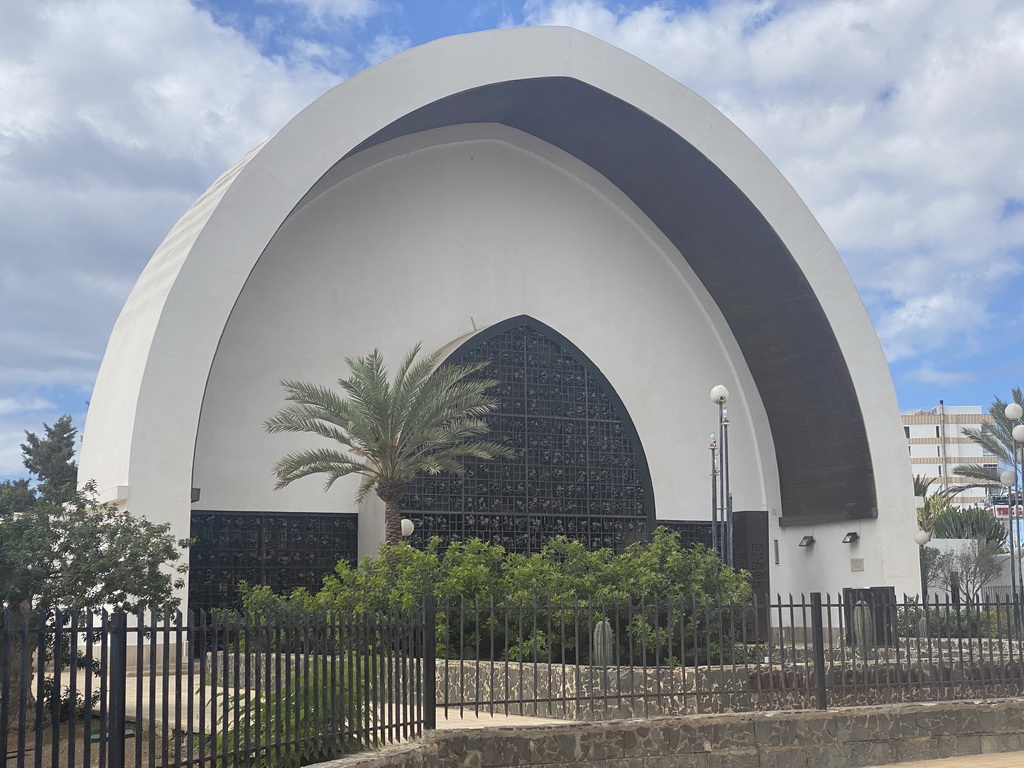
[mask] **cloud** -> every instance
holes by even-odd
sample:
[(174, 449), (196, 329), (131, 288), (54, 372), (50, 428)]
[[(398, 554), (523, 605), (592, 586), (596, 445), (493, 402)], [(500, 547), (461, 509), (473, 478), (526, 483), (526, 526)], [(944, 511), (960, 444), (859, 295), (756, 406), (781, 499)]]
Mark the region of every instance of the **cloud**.
[(363, 56), (368, 65), (373, 65), (393, 56), (411, 46), (411, 40), (407, 37), (394, 35), (386, 33), (380, 33), (373, 38), (363, 51)]
[(379, 3), (374, 0), (278, 0), (279, 3), (300, 7), (315, 19), (320, 20), (335, 18), (342, 19), (364, 18), (372, 15), (379, 10)]
[(32, 397), (24, 402), (10, 397), (0, 398), (0, 417), (16, 414), (31, 413), (51, 410), (54, 407), (52, 403), (40, 397)]
[(20, 444), (25, 438), (24, 433), (16, 430), (0, 429), (0, 479), (20, 477), (28, 474), (23, 465)]
[(0, 479), (7, 477), (23, 476), (27, 474), (22, 461), (21, 443), (25, 440), (24, 430), (11, 426), (14, 422), (21, 423), (35, 421), (40, 424), (48, 417), (52, 423), (55, 406), (46, 399), (34, 395), (30, 395), (23, 399), (12, 397), (0, 397)]
[[(76, 411), (87, 398), (112, 324), (134, 281), (166, 232), (209, 183), (239, 156), (266, 138), (342, 77), (309, 56), (265, 56), (241, 32), (215, 22), (210, 13), (181, 0), (146, 3), (118, 0), (73, 3), (6, 0), (0, 4), (0, 250), (5, 266), (0, 275), (0, 397), (4, 402), (50, 387), (65, 387)], [(9, 411), (1, 414), (0, 475), (19, 473), (22, 430), (38, 427), (37, 416)]]
[(527, 4), (526, 23), (568, 25), (587, 31), (646, 60), (708, 99), (752, 138), (795, 187), (838, 247), (866, 300), (891, 362), (939, 350), (952, 356), (981, 347), (1002, 311), (995, 303), (1004, 283), (1024, 274), (1024, 216), (1019, 215), (1024, 172), (1024, 100), (1014, 97), (1024, 76), (1024, 6), (1007, 0), (982, 0), (972, 3), (936, 3), (929, 0), (835, 0), (813, 3), (778, 0), (719, 0), (701, 8), (674, 9), (670, 4), (652, 3), (631, 8), (596, 0), (555, 0)]
[(943, 388), (947, 388), (975, 381), (979, 378), (977, 373), (973, 371), (940, 370), (930, 362), (926, 362), (917, 368), (906, 373), (906, 377), (926, 384), (936, 385)]

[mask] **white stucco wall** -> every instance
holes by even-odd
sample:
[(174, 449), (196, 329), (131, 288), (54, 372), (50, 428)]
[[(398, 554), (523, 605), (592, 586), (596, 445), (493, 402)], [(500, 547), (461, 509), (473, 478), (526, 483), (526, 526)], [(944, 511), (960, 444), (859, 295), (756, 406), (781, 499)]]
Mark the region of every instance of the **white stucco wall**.
[[(225, 329), (208, 384), (200, 425), (194, 484), (202, 490), (202, 509), (352, 511), (356, 480), (339, 481), (327, 496), (313, 477), (274, 493), (270, 469), (279, 455), (309, 444), (308, 436), (264, 436), (260, 423), (283, 405), (279, 379), (292, 378), (330, 383), (347, 372), (342, 359), (379, 347), (395, 365), (417, 340), (430, 350), (507, 318), (525, 313), (551, 326), (580, 346), (617, 389), (637, 427), (649, 461), (660, 518), (695, 519), (710, 517), (708, 495), (700, 491), (709, 470), (708, 438), (717, 425), (717, 408), (707, 397), (712, 385), (725, 382), (731, 392), (733, 494), (736, 509), (766, 509), (779, 506), (774, 450), (763, 407), (724, 320), (682, 258), (627, 198), (591, 169), (543, 142), (500, 125), (471, 125), (436, 130), (397, 140), (373, 150), (377, 163), (324, 192), (283, 226), (253, 271)], [(373, 552), (376, 541), (364, 541), (362, 547)]]

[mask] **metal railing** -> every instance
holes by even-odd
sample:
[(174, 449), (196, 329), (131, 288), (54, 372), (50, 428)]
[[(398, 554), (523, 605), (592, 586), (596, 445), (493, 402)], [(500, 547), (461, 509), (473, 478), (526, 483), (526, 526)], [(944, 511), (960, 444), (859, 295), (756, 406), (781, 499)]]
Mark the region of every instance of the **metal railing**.
[(649, 598), (606, 604), (544, 603), (509, 605), (451, 602), (439, 606), (438, 703), (444, 716), (518, 715), (580, 720), (594, 720), (712, 712), (820, 708), (914, 701), (1015, 696), (1024, 692), (1024, 648), (1020, 608), (1005, 597), (964, 605), (932, 601), (926, 608), (913, 599), (871, 593), (829, 597), (814, 592), (808, 596), (742, 604)]
[(331, 759), (345, 753), (410, 738), (433, 723), (433, 704), (426, 719), (423, 679), (433, 679), (432, 663), (424, 664), (424, 615), (416, 614), (309, 615), (280, 621), (228, 613), (127, 616), (123, 614), (14, 616), (5, 612), (0, 618), (0, 728), (7, 747), (0, 755), (0, 768), (11, 766), (173, 766), (300, 765)]
[(413, 613), (305, 615), (271, 619), (227, 613), (189, 615), (0, 616), (0, 729), (8, 737), (0, 766), (44, 766), (296, 766), (331, 759), (347, 752), (407, 740), (436, 725), (436, 718), (518, 715), (584, 720), (711, 712), (814, 708), (910, 701), (1016, 696), (1024, 693), (1024, 616), (1020, 605), (1002, 597), (973, 603), (897, 601), (891, 592), (865, 590), (834, 597), (820, 594), (746, 604), (647, 597), (615, 603), (432, 601)]

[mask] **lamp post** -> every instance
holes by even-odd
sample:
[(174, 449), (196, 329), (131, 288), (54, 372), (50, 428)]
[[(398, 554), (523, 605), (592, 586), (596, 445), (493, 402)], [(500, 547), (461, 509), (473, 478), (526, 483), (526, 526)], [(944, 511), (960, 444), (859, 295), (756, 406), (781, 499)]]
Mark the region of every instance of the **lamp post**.
[(1014, 595), (1014, 603), (1016, 604), (1019, 594), (1017, 573), (1018, 567), (1014, 553), (1019, 549), (1020, 541), (1019, 533), (1016, 529), (1014, 503), (1011, 503), (1013, 491), (1016, 484), (1016, 467), (1000, 472), (1000, 482), (1006, 488), (1007, 502), (1008, 546), (1010, 553), (1010, 566), (1011, 588)]
[(401, 521), (401, 533), (403, 538), (407, 539), (413, 534), (415, 527), (414, 521), (404, 517)]
[(718, 447), (714, 433), (712, 433), (709, 447), (711, 455), (711, 495), (712, 527), (711, 531), (712, 547), (715, 552), (720, 552), (718, 540), (718, 499), (717, 495), (718, 475)]
[[(1015, 564), (1014, 554), (1020, 547), (1020, 532), (1018, 528), (1017, 508), (1024, 495), (1024, 424), (1020, 423), (1024, 413), (1024, 408), (1016, 402), (1011, 402), (1004, 407), (1004, 415), (1011, 423), (1011, 468), (1001, 474), (1000, 478), (1007, 487), (1008, 517), (1010, 531), (1009, 542), (1011, 554), (1011, 579), (1013, 586), (1015, 607), (1019, 604), (1024, 587), (1024, 577), (1019, 563)], [(1020, 483), (1017, 479), (1017, 470), (1020, 465)], [(1022, 455), (1018, 463), (1018, 447)]]
[[(729, 566), (733, 565), (732, 509), (729, 472), (728, 417), (725, 405), (729, 397), (728, 389), (723, 385), (716, 385), (710, 392), (710, 399), (719, 406), (719, 446), (720, 460), (718, 504), (715, 510), (713, 524), (713, 539), (717, 539), (716, 531), (719, 518), (724, 524), (720, 553), (723, 562)], [(717, 513), (721, 510), (721, 516)]]

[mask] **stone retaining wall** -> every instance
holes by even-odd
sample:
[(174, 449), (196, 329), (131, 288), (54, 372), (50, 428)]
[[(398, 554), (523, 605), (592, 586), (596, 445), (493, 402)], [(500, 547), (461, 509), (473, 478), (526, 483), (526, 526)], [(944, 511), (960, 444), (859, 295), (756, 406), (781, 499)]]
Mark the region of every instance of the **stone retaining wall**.
[[(437, 699), (439, 706), (478, 708), (511, 714), (574, 720), (600, 720), (687, 714), (809, 708), (815, 705), (815, 677), (807, 665), (784, 667), (750, 666), (681, 668), (601, 667), (530, 663), (438, 660)], [(919, 661), (916, 665), (871, 661), (827, 668), (826, 686), (829, 707), (875, 705), (957, 699), (1011, 697), (1023, 694), (1024, 663), (1016, 660), (998, 665), (983, 659), (948, 665)]]
[(395, 747), (320, 764), (319, 768), (521, 768), (541, 766), (556, 768), (845, 768), (1024, 749), (1024, 702), (1017, 700), (900, 705), (831, 710), (827, 712), (781, 712), (709, 715), (563, 724), (481, 730), (449, 730), (428, 732), (420, 743)]

